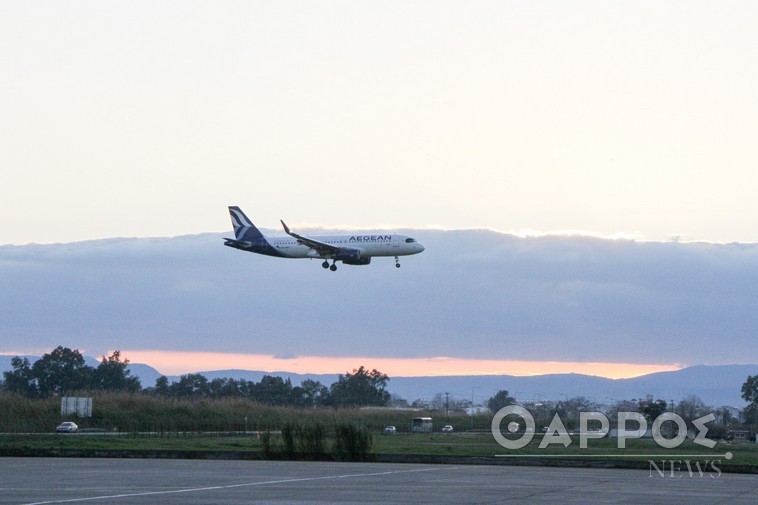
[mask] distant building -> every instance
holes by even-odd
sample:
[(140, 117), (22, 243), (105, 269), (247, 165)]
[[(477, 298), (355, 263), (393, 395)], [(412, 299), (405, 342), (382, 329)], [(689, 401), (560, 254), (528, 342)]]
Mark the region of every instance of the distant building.
[(748, 442), (750, 439), (750, 431), (746, 430), (729, 430), (727, 433), (727, 440), (734, 442)]

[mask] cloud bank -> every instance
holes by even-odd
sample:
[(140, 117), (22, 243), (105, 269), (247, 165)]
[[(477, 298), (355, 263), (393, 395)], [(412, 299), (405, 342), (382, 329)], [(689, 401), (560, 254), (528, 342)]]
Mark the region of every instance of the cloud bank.
[(274, 259), (222, 247), (221, 233), (150, 239), (113, 239), (65, 244), (0, 246), (0, 352), (48, 352), (58, 344), (81, 349), (94, 356), (115, 349), (146, 349), (302, 356), (365, 356), (407, 358), (439, 356), (472, 359), (680, 364), (684, 365), (758, 362), (758, 244), (661, 243), (565, 236), (521, 237), (488, 231), (404, 230), (427, 246), (424, 254), (401, 259), (402, 268), (395, 269), (391, 258), (377, 258), (367, 267), (340, 266), (336, 274), (322, 269), (319, 261)]

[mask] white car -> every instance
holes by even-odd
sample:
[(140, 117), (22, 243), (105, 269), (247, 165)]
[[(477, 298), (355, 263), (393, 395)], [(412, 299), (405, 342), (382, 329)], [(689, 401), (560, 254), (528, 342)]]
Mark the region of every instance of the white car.
[(78, 430), (78, 426), (76, 423), (72, 422), (64, 422), (57, 426), (56, 431), (56, 432), (61, 433), (72, 433), (77, 431)]
[(452, 426), (453, 425), (445, 425), (442, 429), (441, 431), (444, 433), (452, 433), (454, 430)]
[(391, 425), (389, 425), (384, 428), (384, 432), (385, 434), (389, 434), (391, 435), (396, 433), (396, 427)]

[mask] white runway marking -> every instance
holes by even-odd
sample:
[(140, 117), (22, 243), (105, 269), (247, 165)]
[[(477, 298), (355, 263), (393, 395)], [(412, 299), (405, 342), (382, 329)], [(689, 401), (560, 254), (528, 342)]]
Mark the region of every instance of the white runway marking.
[(151, 491), (97, 496), (35, 502), (24, 504), (25, 505), (39, 505), (82, 502), (98, 500), (116, 499), (134, 497), (151, 496), (208, 491), (258, 486), (301, 482), (376, 476), (398, 474), (402, 474), (440, 470), (455, 470), (456, 467), (441, 466), (420, 469), (402, 470), (336, 475), (283, 479), (257, 482), (252, 482), (219, 486), (214, 486), (157, 491)]

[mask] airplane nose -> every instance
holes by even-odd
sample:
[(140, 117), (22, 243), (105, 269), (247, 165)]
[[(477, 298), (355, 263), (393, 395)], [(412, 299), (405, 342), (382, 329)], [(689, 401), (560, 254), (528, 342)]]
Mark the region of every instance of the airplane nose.
[(418, 252), (422, 252), (426, 249), (425, 248), (422, 244), (418, 243), (417, 244)]

